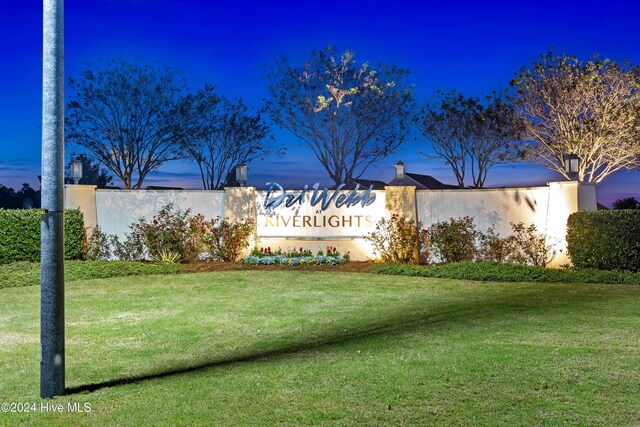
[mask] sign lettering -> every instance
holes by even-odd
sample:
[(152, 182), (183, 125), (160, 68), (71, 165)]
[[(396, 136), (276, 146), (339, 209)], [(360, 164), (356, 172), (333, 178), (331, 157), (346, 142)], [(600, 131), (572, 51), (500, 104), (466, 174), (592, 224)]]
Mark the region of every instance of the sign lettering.
[[(341, 194), (341, 190), (345, 187), (345, 183), (341, 184), (329, 195), (329, 189), (325, 188), (321, 191), (319, 189), (320, 183), (313, 184), (313, 193), (309, 204), (313, 207), (319, 204), (322, 211), (327, 210), (333, 201), (335, 207), (339, 208), (343, 206), (350, 207), (359, 204), (363, 207), (368, 206), (375, 202), (376, 198), (375, 193), (372, 193), (373, 185), (361, 193), (357, 193), (361, 186), (357, 183), (355, 187), (348, 195)], [(268, 210), (275, 209), (284, 203), (285, 207), (289, 208), (297, 204), (302, 205), (305, 195), (309, 190), (309, 186), (305, 185), (301, 191), (297, 194), (293, 193), (288, 193), (279, 183), (266, 183), (270, 186), (265, 197), (264, 204), (264, 208)], [(279, 190), (279, 195), (271, 194)]]
[(358, 185), (352, 190), (343, 190), (345, 184), (339, 185), (335, 190), (321, 189), (318, 182), (311, 187), (306, 185), (300, 190), (285, 190), (279, 183), (267, 183), (268, 189), (256, 198), (258, 237), (287, 238), (338, 238), (342, 237), (359, 238), (374, 230), (376, 222), (386, 215), (385, 202), (385, 191), (373, 191), (373, 186), (363, 188)]

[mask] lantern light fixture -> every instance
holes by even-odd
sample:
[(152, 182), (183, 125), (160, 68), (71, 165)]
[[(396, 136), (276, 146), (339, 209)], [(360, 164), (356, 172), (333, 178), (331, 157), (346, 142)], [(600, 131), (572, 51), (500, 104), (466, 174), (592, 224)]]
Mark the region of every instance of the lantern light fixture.
[(579, 156), (573, 153), (563, 154), (564, 168), (565, 172), (570, 179), (574, 180), (578, 179), (579, 172), (580, 160)]
[(75, 159), (71, 164), (71, 175), (75, 185), (78, 185), (81, 178), (82, 178), (83, 174), (83, 164), (81, 160), (79, 159)]
[(236, 180), (241, 187), (245, 187), (247, 183), (248, 177), (248, 166), (244, 164), (241, 164), (236, 167)]

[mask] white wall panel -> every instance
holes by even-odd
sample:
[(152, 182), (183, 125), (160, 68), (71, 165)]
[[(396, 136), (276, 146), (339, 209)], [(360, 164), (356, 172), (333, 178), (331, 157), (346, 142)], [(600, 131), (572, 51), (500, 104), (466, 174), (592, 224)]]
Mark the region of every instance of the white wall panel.
[(549, 187), (533, 187), (529, 188), (454, 190), (418, 190), (416, 193), (418, 217), (427, 227), (436, 222), (467, 216), (472, 217), (479, 230), (484, 232), (493, 225), (498, 233), (504, 236), (511, 234), (511, 223), (523, 222), (527, 225), (534, 223), (539, 231), (544, 232), (548, 227), (547, 215), (550, 195)]
[(102, 231), (109, 234), (116, 234), (122, 237), (125, 232), (130, 232), (129, 225), (144, 216), (150, 218), (154, 215), (164, 206), (171, 203), (177, 208), (183, 210), (190, 208), (193, 214), (201, 213), (208, 219), (223, 215), (224, 201), (224, 191), (154, 190), (135, 191), (117, 190), (96, 190), (96, 199), (97, 221)]

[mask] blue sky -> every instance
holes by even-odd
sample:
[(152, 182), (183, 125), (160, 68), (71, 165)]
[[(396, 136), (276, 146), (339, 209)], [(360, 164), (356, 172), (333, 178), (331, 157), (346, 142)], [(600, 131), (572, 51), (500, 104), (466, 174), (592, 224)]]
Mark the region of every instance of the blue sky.
[[(263, 66), (284, 53), (294, 61), (303, 61), (310, 51), (330, 44), (356, 51), (356, 59), (376, 63), (395, 63), (410, 70), (418, 101), (425, 101), (436, 88), (456, 88), (471, 96), (506, 87), (516, 71), (550, 48), (585, 58), (595, 53), (640, 64), (640, 2), (611, 1), (451, 2), (371, 1), (313, 2), (295, 1), (214, 1), (66, 0), (65, 5), (65, 75), (76, 76), (90, 63), (113, 56), (140, 57), (181, 69), (192, 88), (199, 88), (207, 81), (216, 85), (219, 93), (258, 105), (266, 95)], [(0, 44), (3, 60), (0, 69), (0, 183), (17, 188), (25, 181), (36, 187), (40, 169), (41, 67), (42, 2), (26, 0), (19, 2), (5, 2), (0, 10)], [(270, 158), (250, 164), (250, 184), (259, 185), (271, 180), (291, 185), (330, 183), (322, 167), (292, 135), (275, 130), (277, 140), (287, 145), (289, 154), (279, 159)], [(404, 160), (408, 171), (432, 175), (451, 184), (455, 177), (440, 160), (419, 157), (420, 143), (411, 141), (396, 154), (367, 171), (367, 178), (391, 180), (395, 161)], [(535, 165), (498, 166), (489, 172), (488, 186), (510, 186), (543, 184), (560, 176)], [(608, 178), (597, 187), (599, 200), (607, 204), (620, 197), (640, 196), (640, 172), (622, 172)], [(166, 166), (145, 180), (146, 185), (176, 185), (199, 189), (199, 175), (194, 164), (178, 163)]]

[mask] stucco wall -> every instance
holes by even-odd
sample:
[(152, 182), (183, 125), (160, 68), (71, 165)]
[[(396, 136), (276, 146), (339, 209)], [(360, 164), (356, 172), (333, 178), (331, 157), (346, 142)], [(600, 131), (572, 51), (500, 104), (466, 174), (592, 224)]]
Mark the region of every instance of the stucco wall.
[(459, 190), (418, 190), (402, 187), (387, 187), (386, 191), (376, 191), (377, 201), (369, 206), (330, 207), (326, 212), (306, 206), (288, 208), (275, 213), (282, 215), (299, 216), (297, 226), (272, 229), (265, 228), (259, 221), (266, 221), (260, 207), (266, 193), (250, 188), (231, 188), (226, 191), (173, 190), (141, 191), (97, 190), (89, 186), (68, 186), (65, 193), (66, 208), (80, 208), (85, 214), (85, 225), (91, 226), (97, 223), (105, 233), (122, 236), (140, 216), (151, 217), (169, 203), (182, 210), (191, 209), (193, 213), (200, 213), (209, 218), (226, 215), (233, 219), (257, 216), (256, 232), (260, 246), (283, 249), (302, 247), (314, 251), (331, 246), (338, 247), (341, 252), (350, 251), (353, 260), (366, 260), (374, 257), (370, 246), (361, 236), (374, 229), (330, 227), (320, 229), (314, 221), (314, 229), (304, 230), (305, 217), (318, 216), (318, 223), (322, 224), (322, 216), (344, 216), (380, 218), (396, 213), (408, 217), (416, 216), (426, 227), (435, 222), (467, 216), (473, 217), (480, 231), (486, 231), (491, 225), (502, 236), (511, 234), (511, 223), (535, 224), (538, 230), (548, 236), (549, 241), (555, 243), (559, 252), (551, 266), (559, 266), (570, 262), (566, 256), (566, 224), (568, 216), (577, 210), (596, 210), (595, 185), (568, 181), (552, 183), (544, 187)]
[(480, 231), (485, 231), (493, 224), (499, 234), (506, 235), (511, 233), (510, 222), (516, 222), (534, 223), (538, 229), (542, 231), (546, 230), (548, 221), (547, 216), (550, 194), (549, 187), (534, 187), (530, 188), (494, 189), (454, 190), (419, 190), (415, 193), (419, 220), (428, 226), (436, 222), (467, 216), (473, 217)]
[(550, 265), (556, 267), (569, 262), (566, 252), (566, 227), (567, 219), (570, 214), (579, 210), (596, 210), (595, 186), (572, 181), (550, 183), (547, 187), (488, 189), (440, 190), (420, 190), (415, 193), (419, 220), (427, 227), (433, 223), (466, 216), (472, 217), (479, 231), (485, 232), (489, 227), (494, 226), (496, 232), (503, 236), (511, 235), (511, 223), (523, 222), (527, 226), (533, 223), (539, 232), (546, 234), (549, 242), (556, 246), (558, 254)]
[(213, 218), (224, 215), (224, 191), (156, 190), (133, 191), (119, 190), (96, 190), (96, 201), (97, 221), (102, 231), (109, 234), (116, 234), (121, 236), (130, 231), (129, 225), (137, 221), (139, 217), (145, 216), (150, 218), (154, 215), (164, 206), (171, 203), (177, 208), (183, 210), (190, 208), (193, 213), (201, 213), (207, 218)]

